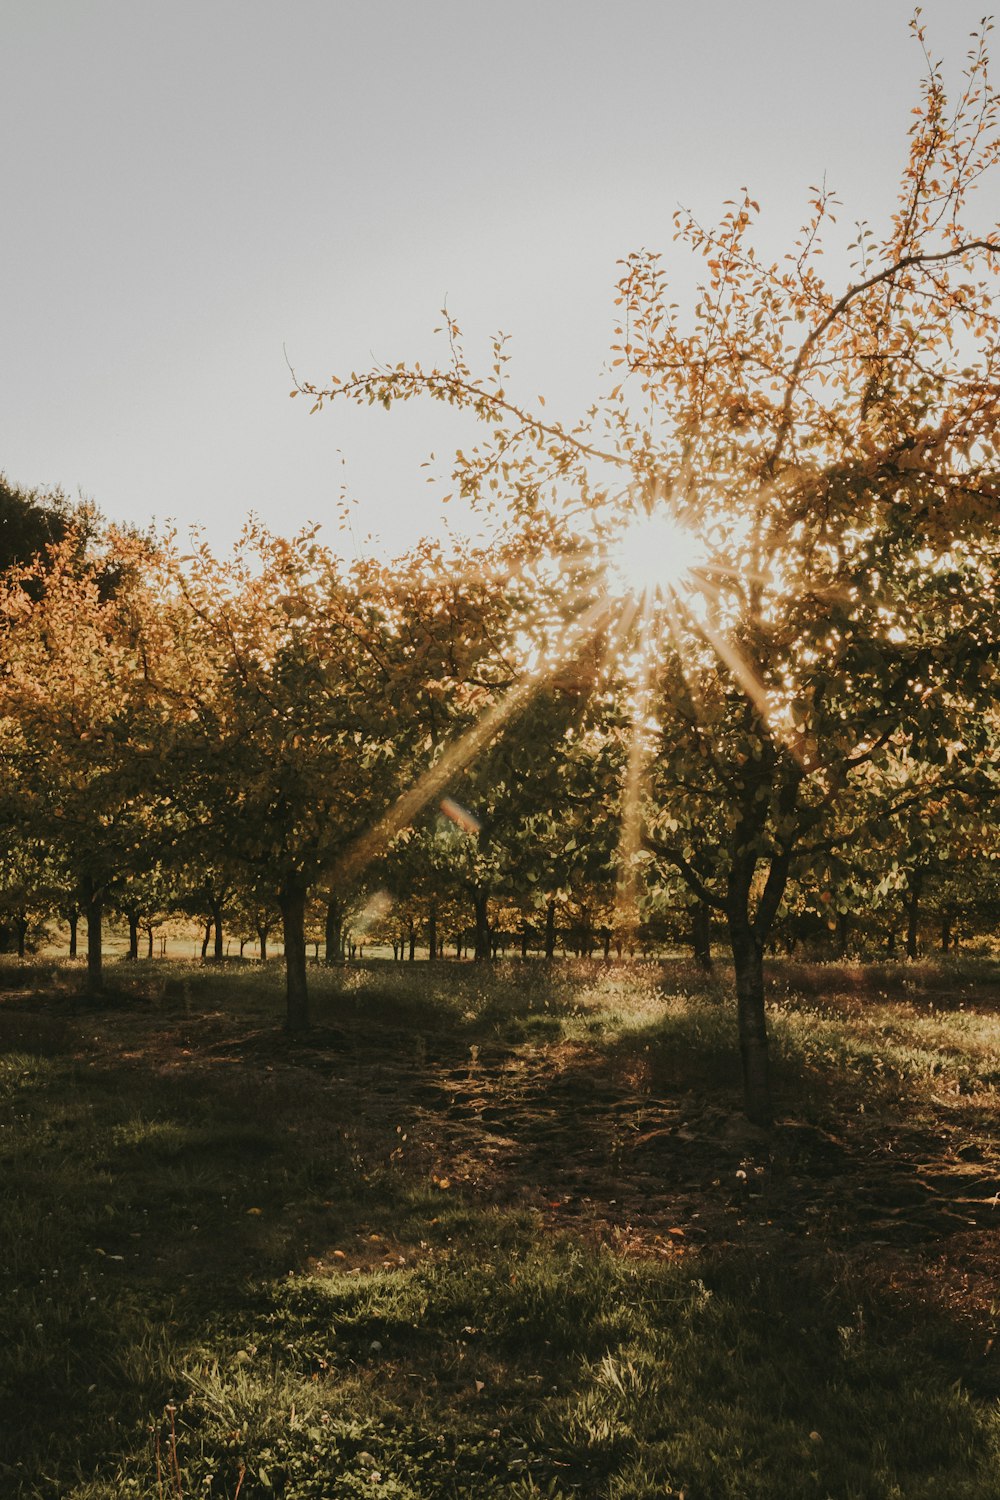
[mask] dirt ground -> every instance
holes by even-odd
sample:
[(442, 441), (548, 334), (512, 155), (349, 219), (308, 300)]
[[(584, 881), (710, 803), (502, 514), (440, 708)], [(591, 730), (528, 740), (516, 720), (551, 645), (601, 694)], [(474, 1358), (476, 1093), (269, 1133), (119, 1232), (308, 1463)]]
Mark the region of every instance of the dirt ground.
[[(632, 1255), (674, 1257), (751, 1244), (762, 1253), (790, 1260), (836, 1256), (916, 1308), (932, 1300), (964, 1331), (980, 1389), (1000, 1391), (1000, 1359), (994, 1354), (1000, 1296), (1000, 1163), (995, 1114), (980, 1096), (890, 1119), (884, 1112), (852, 1115), (831, 1128), (786, 1113), (769, 1133), (746, 1124), (732, 1089), (686, 1090), (671, 1084), (654, 1048), (634, 1050), (566, 1040), (509, 1043), (460, 1037), (347, 1014), (337, 1027), (317, 1027), (305, 1041), (289, 1041), (272, 1026), (222, 1013), (174, 1014), (139, 1003), (118, 1003), (88, 1014), (60, 997), (49, 1002), (6, 998), (3, 1029), (28, 1029), (33, 1047), (76, 1048), (93, 1064), (204, 1080), (209, 1088), (251, 1078), (260, 1099), (295, 1098), (300, 1119), (334, 1122), (353, 1152), (374, 1167), (388, 1167), (473, 1203), (530, 1209), (546, 1224)], [(344, 1273), (379, 1258), (413, 1255), (417, 1247), (359, 1234), (347, 1248), (313, 1242), (310, 1265)]]

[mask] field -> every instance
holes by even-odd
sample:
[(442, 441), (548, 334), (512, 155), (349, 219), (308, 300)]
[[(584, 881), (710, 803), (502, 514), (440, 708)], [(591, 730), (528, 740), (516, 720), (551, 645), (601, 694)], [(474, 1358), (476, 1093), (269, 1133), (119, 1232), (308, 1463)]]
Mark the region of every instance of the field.
[(575, 1496), (630, 1500), (988, 1500), (1000, 1493), (1000, 1318), (997, 964), (971, 959), (906, 965), (774, 965), (770, 1019), (780, 1121), (769, 1135), (744, 1123), (726, 973), (708, 981), (680, 961), (658, 965), (370, 965), (346, 971), (311, 970), (316, 1026), (305, 1043), (284, 1038), (280, 971), (251, 965), (114, 964), (104, 1001), (82, 1001), (79, 969), (48, 962), (0, 970), (2, 1221), (0, 1225), (0, 1494), (26, 1500), (214, 1500)]

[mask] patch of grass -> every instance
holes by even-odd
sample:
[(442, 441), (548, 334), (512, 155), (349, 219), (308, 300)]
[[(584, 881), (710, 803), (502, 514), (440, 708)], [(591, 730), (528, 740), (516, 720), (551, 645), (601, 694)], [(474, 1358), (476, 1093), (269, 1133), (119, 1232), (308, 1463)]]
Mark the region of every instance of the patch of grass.
[[(851, 1287), (738, 1258), (707, 1260), (696, 1277), (682, 1267), (628, 1262), (558, 1241), (498, 1251), (479, 1239), (481, 1224), (463, 1253), (424, 1266), (337, 1283), (307, 1277), (260, 1285), (240, 1309), (204, 1318), (202, 1343), (189, 1343), (172, 1382), (181, 1494), (231, 1496), (244, 1469), (243, 1495), (301, 1497), (482, 1495), (699, 1496), (751, 1500), (775, 1495), (920, 1500), (943, 1493), (975, 1500), (991, 1495), (1000, 1435), (994, 1408), (974, 1400), (943, 1366), (931, 1337), (895, 1325)], [(64, 1490), (74, 1500), (155, 1493), (155, 1455), (139, 1423), (112, 1471)], [(161, 1458), (169, 1447), (166, 1420), (160, 1419)]]
[(832, 1080), (839, 1094), (862, 1093), (870, 1099), (872, 1089), (889, 1099), (907, 1099), (934, 1091), (961, 1094), (994, 1092), (1000, 1075), (1000, 1017), (991, 1013), (959, 1012), (946, 1015), (883, 1003), (868, 1005), (862, 1012), (850, 1007), (838, 1014), (835, 1008), (785, 1005), (776, 1009), (772, 1030), (774, 1052), (783, 1070), (805, 1080), (824, 1074)]
[[(680, 1089), (678, 1114), (732, 1107), (737, 1079), (732, 1017), (721, 986), (682, 965), (637, 970), (596, 964), (555, 972), (513, 964), (485, 974), (465, 968), (316, 971), (316, 1013), (323, 1045), (290, 1044), (279, 1035), (280, 975), (178, 969), (173, 997), (138, 970), (124, 976), (112, 1011), (12, 990), (3, 1015), (16, 1017), (0, 1060), (0, 1412), (0, 1492), (20, 1500), (236, 1500), (430, 1500), (434, 1497), (762, 1500), (786, 1495), (809, 1500), (987, 1500), (995, 1494), (1000, 1437), (986, 1333), (941, 1292), (938, 1249), (833, 1248), (821, 1218), (811, 1239), (767, 1224), (768, 1210), (718, 1209), (719, 1232), (681, 1255), (721, 1190), (710, 1140), (700, 1187), (687, 1182), (689, 1236), (662, 1253), (627, 1257), (582, 1234), (555, 1233), (536, 1198), (520, 1209), (430, 1178), (427, 1157), (405, 1149), (400, 1080), (429, 1085), (428, 1053), (452, 1060), (440, 1108), (465, 1078), (473, 1112), (480, 1070), (504, 1080), (559, 1057), (601, 1063), (599, 1089), (630, 1102)], [(873, 1134), (964, 1100), (994, 1129), (1000, 1030), (973, 965), (962, 971), (968, 1008), (942, 1009), (913, 994), (886, 999), (883, 974), (848, 992), (783, 982), (772, 1015), (776, 1069), (784, 1098), (802, 1117), (863, 1119)], [(344, 1110), (345, 1079), (357, 1098), (386, 1096), (382, 1135)], [(18, 1027), (35, 1025), (44, 1042), (13, 1048)], [(640, 1204), (648, 1176), (614, 1194)]]

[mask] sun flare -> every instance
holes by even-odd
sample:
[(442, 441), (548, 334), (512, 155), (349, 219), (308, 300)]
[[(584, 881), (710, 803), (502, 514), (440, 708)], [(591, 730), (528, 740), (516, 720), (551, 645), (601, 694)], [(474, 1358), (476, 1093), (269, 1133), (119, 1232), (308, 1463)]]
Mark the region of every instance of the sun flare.
[(655, 599), (676, 591), (705, 560), (705, 551), (700, 539), (673, 516), (662, 510), (634, 514), (607, 549), (607, 570), (618, 592), (636, 598)]

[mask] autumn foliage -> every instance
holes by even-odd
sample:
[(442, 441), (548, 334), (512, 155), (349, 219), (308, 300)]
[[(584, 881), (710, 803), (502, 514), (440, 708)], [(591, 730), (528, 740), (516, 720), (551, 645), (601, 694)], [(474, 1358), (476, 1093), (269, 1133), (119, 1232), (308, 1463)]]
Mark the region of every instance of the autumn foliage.
[[(251, 527), (229, 558), (111, 533), (82, 547), (72, 533), (5, 578), (0, 603), (4, 645), (0, 701), (9, 900), (39, 911), (77, 904), (90, 925), (90, 982), (99, 984), (101, 911), (124, 888), (226, 893), (245, 912), (281, 914), (291, 1027), (307, 1025), (306, 936), (313, 902), (324, 905), (329, 953), (339, 958), (349, 915), (386, 890), (413, 943), (418, 920), (436, 957), (449, 933), (472, 924), (476, 956), (489, 958), (500, 930), (553, 954), (556, 925), (588, 934), (580, 950), (634, 944), (639, 925), (668, 910), (690, 930), (701, 962), (723, 932), (732, 957), (748, 1114), (760, 1124), (771, 1119), (763, 961), (768, 944), (831, 932), (878, 907), (893, 937), (973, 857), (988, 888), (998, 852), (979, 811), (996, 792), (1000, 327), (995, 305), (1000, 232), (978, 221), (976, 191), (998, 163), (998, 101), (989, 84), (986, 27), (975, 41), (956, 102), (930, 59), (896, 204), (882, 227), (856, 226), (848, 284), (830, 286), (821, 270), (825, 243), (840, 234), (833, 194), (815, 189), (799, 239), (773, 264), (753, 248), (760, 207), (745, 189), (711, 228), (680, 212), (675, 237), (705, 268), (696, 306), (683, 312), (672, 302), (667, 259), (641, 250), (620, 263), (611, 388), (577, 426), (564, 425), (513, 394), (507, 340), (498, 337), (484, 374), (472, 369), (453, 318), (446, 319), (449, 360), (436, 369), (402, 364), (351, 373), (325, 387), (298, 383), (316, 411), (343, 399), (387, 405), (421, 395), (473, 411), (483, 439), (454, 462), (457, 489), (501, 510), (507, 521), (497, 547), (445, 557), (429, 543), (392, 566), (339, 560), (313, 533), (285, 540)], [(692, 546), (683, 567), (633, 591), (608, 581), (607, 546), (633, 519), (662, 514)], [(435, 815), (444, 795), (469, 818)]]

